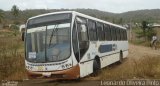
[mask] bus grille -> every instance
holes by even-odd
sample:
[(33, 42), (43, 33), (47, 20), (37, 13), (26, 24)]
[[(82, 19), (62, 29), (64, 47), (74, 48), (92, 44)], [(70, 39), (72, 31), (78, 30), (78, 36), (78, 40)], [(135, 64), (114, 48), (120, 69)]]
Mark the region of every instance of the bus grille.
[(63, 74), (52, 74), (51, 77), (54, 78), (64, 78)]

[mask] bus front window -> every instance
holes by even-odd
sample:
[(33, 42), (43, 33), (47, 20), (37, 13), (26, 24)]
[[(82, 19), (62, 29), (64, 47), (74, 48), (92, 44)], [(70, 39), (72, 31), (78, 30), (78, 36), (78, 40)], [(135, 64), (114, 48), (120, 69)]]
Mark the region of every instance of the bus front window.
[[(61, 61), (67, 59), (70, 55), (71, 51), (70, 44), (70, 31), (71, 19), (65, 19), (57, 20), (57, 19), (54, 21), (45, 23), (46, 21), (40, 24), (30, 25), (32, 27), (27, 28), (26, 37), (26, 60), (30, 61), (31, 62), (39, 63), (44, 62), (50, 62)], [(57, 18), (56, 16), (55, 18)], [(43, 24), (44, 23), (46, 24)]]
[(69, 36), (70, 32), (70, 23), (65, 23), (67, 24), (60, 24), (47, 26), (47, 35), (46, 39), (47, 39), (46, 43), (47, 59), (49, 61), (58, 61), (66, 59), (68, 56), (69, 58), (70, 52), (70, 34)]

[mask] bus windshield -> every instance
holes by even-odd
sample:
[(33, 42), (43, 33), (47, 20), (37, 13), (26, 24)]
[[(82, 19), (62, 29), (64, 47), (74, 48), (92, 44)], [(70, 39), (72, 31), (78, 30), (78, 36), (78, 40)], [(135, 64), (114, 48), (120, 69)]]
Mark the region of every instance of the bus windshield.
[[(50, 62), (61, 61), (67, 59), (70, 55), (71, 51), (70, 44), (70, 33), (71, 17), (67, 15), (69, 14), (61, 15), (62, 14), (58, 15), (51, 15), (53, 16), (52, 19), (47, 17), (45, 18), (43, 17), (42, 19), (44, 20), (40, 21), (41, 19), (29, 21), (28, 23), (26, 35), (26, 59), (30, 62), (40, 63), (45, 62)], [(60, 19), (57, 19), (58, 18)]]

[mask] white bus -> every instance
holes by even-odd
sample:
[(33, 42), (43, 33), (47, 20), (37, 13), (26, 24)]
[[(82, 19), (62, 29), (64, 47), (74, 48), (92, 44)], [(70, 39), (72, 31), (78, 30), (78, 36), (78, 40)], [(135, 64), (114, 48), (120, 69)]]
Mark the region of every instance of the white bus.
[(111, 64), (119, 61), (121, 62), (128, 54), (128, 45), (126, 28), (122, 27), (121, 26), (104, 21), (87, 15), (73, 11), (65, 11), (59, 12), (49, 13), (33, 17), (28, 19), (26, 26), (25, 43), (25, 64), (29, 78), (34, 79), (38, 78), (57, 79), (75, 79), (84, 77), (92, 73), (94, 73), (103, 68)]

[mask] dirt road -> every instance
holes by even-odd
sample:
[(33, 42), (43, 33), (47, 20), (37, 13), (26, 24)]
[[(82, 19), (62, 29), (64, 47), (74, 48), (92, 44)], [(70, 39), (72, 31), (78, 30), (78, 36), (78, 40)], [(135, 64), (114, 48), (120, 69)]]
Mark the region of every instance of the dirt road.
[(149, 47), (139, 46), (134, 45), (130, 44), (129, 47), (129, 53), (128, 58), (140, 58), (146, 56), (153, 56), (151, 57), (156, 56), (160, 56), (160, 50), (159, 49), (155, 50)]
[[(65, 86), (63, 85), (68, 86), (100, 86), (101, 84), (100, 77), (89, 77), (91, 76), (84, 78), (79, 81), (58, 81), (42, 80), (26, 80), (19, 82), (18, 83), (19, 86), (33, 86), (31, 85), (38, 86)], [(138, 59), (146, 56), (160, 56), (160, 50), (154, 50), (150, 48), (141, 46), (138, 46), (130, 44), (129, 47), (129, 52), (128, 59), (122, 64), (117, 66), (120, 67), (127, 64), (128, 63), (134, 58)], [(113, 67), (113, 70), (117, 68)]]

